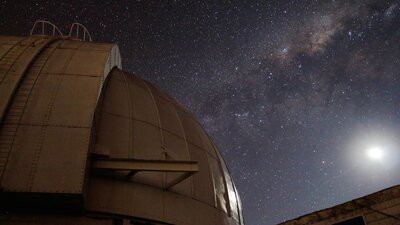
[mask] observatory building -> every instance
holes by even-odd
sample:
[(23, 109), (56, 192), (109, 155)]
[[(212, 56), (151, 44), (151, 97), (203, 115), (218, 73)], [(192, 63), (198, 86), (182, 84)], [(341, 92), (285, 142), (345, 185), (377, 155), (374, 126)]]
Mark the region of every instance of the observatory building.
[[(0, 224), (27, 225), (55, 224), (62, 225), (124, 225), (131, 224), (218, 225), (244, 225), (240, 200), (233, 180), (217, 147), (201, 126), (189, 112), (172, 98), (154, 86), (132, 74), (122, 70), (119, 48), (114, 44), (85, 41), (90, 36), (85, 29), (79, 37), (55, 35), (0, 36)], [(77, 24), (75, 28), (77, 35), (80, 28)], [(53, 26), (53, 34), (59, 31)]]
[(284, 222), (278, 225), (355, 225), (400, 225), (400, 184), (377, 192), (339, 205), (302, 216), (298, 218)]

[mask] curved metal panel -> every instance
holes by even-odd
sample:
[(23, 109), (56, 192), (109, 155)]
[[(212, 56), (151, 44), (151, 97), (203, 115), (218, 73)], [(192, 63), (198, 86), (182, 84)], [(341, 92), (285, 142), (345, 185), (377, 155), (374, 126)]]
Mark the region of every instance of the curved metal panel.
[[(170, 224), (202, 225), (207, 224), (232, 225), (243, 224), (240, 201), (235, 187), (226, 165), (214, 144), (201, 126), (187, 110), (162, 91), (135, 76), (121, 71), (121, 60), (117, 46), (111, 44), (89, 43), (57, 37), (50, 38), (37, 36), (26, 38), (0, 37), (0, 85), (9, 85), (8, 95), (0, 95), (0, 101), (8, 102), (4, 108), (5, 116), (0, 128), (0, 189), (9, 192), (29, 194), (38, 193), (53, 197), (78, 196), (81, 200), (86, 186), (85, 212), (129, 218), (140, 218)], [(93, 157), (91, 173), (87, 173), (89, 156)], [(36, 38), (37, 42), (25, 41)], [(13, 52), (14, 58), (7, 57)]]
[(17, 44), (15, 44), (2, 58), (0, 62), (0, 122), (2, 121), (10, 101), (18, 85), (22, 79), (25, 72), (30, 65), (35, 56), (52, 40), (47, 38), (40, 39), (36, 37), (30, 37)]
[(103, 88), (99, 113), (96, 143), (93, 153), (112, 159), (116, 158), (158, 160), (195, 160), (199, 166), (199, 172), (168, 190), (164, 190), (165, 185), (180, 175), (161, 172), (152, 173), (148, 172), (138, 172), (133, 174), (116, 170), (113, 174), (97, 171), (96, 176), (91, 176), (86, 207), (90, 210), (158, 220), (174, 224), (239, 224), (238, 206), (236, 192), (226, 166), (214, 145), (197, 121), (179, 104), (150, 84), (139, 79), (134, 75), (115, 69), (108, 76)]
[(17, 46), (15, 45), (27, 38), (22, 37), (4, 36), (0, 36), (0, 68), (4, 69), (4, 66), (3, 68), (5, 62), (2, 63), (1, 61), (6, 54), (11, 50)]
[[(4, 164), (4, 173), (0, 184), (5, 191), (22, 192), (83, 194), (88, 152), (90, 143), (93, 118), (105, 70), (106, 64), (111, 62), (110, 57), (114, 44), (102, 45), (62, 39), (53, 44), (47, 45), (44, 51), (36, 51), (36, 56), (32, 62), (26, 66), (27, 70), (18, 67), (25, 65), (16, 60), (13, 64), (21, 74), (25, 74), (12, 102), (1, 129), (0, 140), (9, 152)], [(32, 37), (37, 45), (46, 43), (50, 43), (46, 37)], [(10, 70), (5, 77), (12, 77), (14, 70)], [(29, 145), (25, 144), (26, 140), (33, 140)], [(115, 60), (109, 66), (116, 67)], [(33, 47), (29, 47), (26, 51), (31, 52)], [(2, 96), (2, 100), (11, 98), (6, 98)]]
[[(15, 137), (18, 131), (18, 127), (17, 123), (20, 121), (29, 93), (29, 91), (35, 79), (35, 77), (40, 71), (40, 64), (37, 68), (28, 70), (27, 75), (25, 73), (33, 58), (49, 43), (49, 39), (40, 42), (39, 48), (35, 49), (37, 51), (25, 51), (38, 39), (30, 39), (32, 41), (24, 44), (22, 43), (29, 39), (27, 39), (15, 38), (14, 42), (10, 40), (8, 43), (14, 43), (13, 47), (5, 54), (0, 63), (1, 67), (0, 98), (0, 123), (2, 123), (0, 131), (0, 185), (2, 180), (6, 166)], [(17, 92), (16, 90), (19, 84), (24, 91)], [(8, 107), (8, 116), (5, 120), (5, 114)], [(23, 67), (18, 70), (13, 68), (18, 66)], [(26, 76), (33, 77), (33, 79), (26, 79)], [(43, 57), (47, 57), (46, 53)], [(15, 101), (11, 101), (13, 97)], [(20, 60), (21, 57), (25, 60)], [(26, 55), (22, 57), (25, 53)]]

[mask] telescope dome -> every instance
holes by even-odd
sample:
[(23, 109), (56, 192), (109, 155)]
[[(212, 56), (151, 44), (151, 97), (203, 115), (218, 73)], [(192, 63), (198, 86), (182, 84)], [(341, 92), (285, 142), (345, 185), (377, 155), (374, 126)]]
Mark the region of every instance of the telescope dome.
[(190, 112), (168, 95), (148, 82), (131, 73), (122, 70), (120, 53), (116, 44), (87, 42), (60, 36), (33, 35), (26, 37), (0, 36), (0, 212), (11, 216), (0, 217), (1, 224), (45, 224), (68, 220), (70, 224), (133, 224), (236, 225), (243, 224), (242, 210), (239, 195), (228, 169), (216, 145)]

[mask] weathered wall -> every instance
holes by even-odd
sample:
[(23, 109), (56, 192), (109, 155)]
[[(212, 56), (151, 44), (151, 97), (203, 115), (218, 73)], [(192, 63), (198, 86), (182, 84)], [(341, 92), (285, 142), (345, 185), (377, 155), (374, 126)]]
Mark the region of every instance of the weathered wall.
[(336, 223), (359, 216), (363, 217), (367, 225), (391, 225), (400, 224), (400, 186), (395, 186), (390, 188), (380, 191), (364, 197), (350, 201), (334, 207), (315, 212), (280, 224), (283, 225), (301, 225), (305, 224), (314, 225), (328, 225)]

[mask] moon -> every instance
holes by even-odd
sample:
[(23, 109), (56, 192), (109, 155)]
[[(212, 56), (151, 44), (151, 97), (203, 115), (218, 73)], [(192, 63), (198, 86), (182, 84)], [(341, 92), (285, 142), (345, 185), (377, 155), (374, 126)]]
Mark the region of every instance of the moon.
[(373, 146), (375, 147), (371, 147), (366, 150), (366, 153), (369, 159), (376, 161), (381, 160), (383, 159), (384, 153), (383, 149), (381, 147)]

